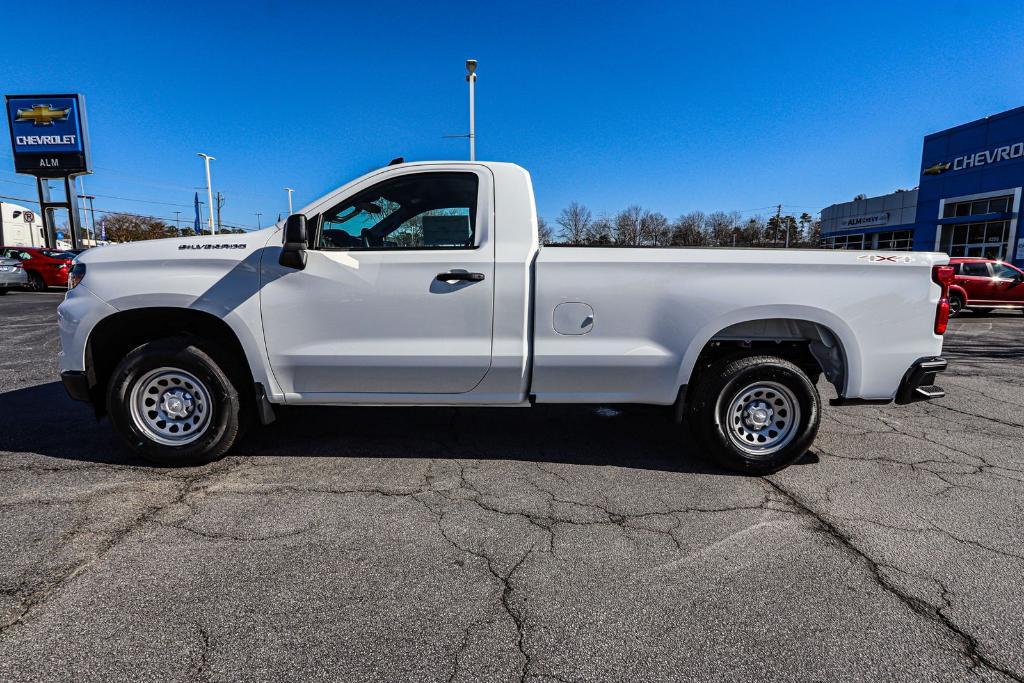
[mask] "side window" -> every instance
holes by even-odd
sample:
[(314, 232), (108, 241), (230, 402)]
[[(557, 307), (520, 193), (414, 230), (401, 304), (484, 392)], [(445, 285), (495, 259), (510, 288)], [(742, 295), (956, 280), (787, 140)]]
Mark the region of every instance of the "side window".
[(479, 178), (474, 173), (426, 172), (400, 176), (380, 183), (351, 197), (323, 214), (315, 247), (321, 249), (372, 250), (423, 249), (453, 249), (474, 247), (475, 243), (475, 226)]
[(1021, 272), (1005, 264), (999, 263), (993, 263), (992, 265), (995, 277), (1005, 279), (1015, 279)]
[(990, 277), (990, 275), (987, 264), (983, 262), (964, 262), (962, 265), (962, 275), (977, 277)]

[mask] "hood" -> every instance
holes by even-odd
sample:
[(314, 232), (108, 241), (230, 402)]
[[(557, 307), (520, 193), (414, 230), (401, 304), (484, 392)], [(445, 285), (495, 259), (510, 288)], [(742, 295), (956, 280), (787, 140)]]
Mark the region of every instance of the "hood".
[(129, 261), (162, 261), (206, 259), (217, 260), (242, 260), (255, 250), (267, 245), (273, 235), (280, 230), (277, 225), (259, 231), (237, 234), (168, 238), (104, 245), (89, 249), (78, 256), (77, 261), (88, 265)]

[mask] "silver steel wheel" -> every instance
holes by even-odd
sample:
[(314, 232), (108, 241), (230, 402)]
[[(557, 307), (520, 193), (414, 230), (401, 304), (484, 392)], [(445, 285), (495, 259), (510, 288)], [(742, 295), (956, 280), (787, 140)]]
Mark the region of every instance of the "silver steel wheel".
[(768, 456), (782, 449), (793, 440), (799, 427), (800, 417), (799, 403), (791, 390), (776, 382), (764, 381), (748, 385), (731, 397), (726, 415), (726, 430), (732, 443), (741, 451), (755, 457)]
[(192, 374), (177, 368), (163, 367), (151, 371), (136, 381), (131, 391), (130, 404), (132, 420), (137, 428), (155, 442), (170, 446), (181, 446), (189, 444), (200, 438), (210, 426), (212, 410), (211, 397), (205, 385)]

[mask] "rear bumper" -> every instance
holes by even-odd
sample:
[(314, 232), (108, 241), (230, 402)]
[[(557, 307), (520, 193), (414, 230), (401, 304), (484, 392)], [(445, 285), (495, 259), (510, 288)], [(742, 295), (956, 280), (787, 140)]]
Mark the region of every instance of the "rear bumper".
[(61, 380), (67, 393), (71, 399), (81, 401), (89, 402), (90, 398), (89, 383), (86, 371), (65, 371), (60, 373)]
[(20, 269), (17, 271), (0, 271), (0, 288), (10, 289), (23, 287), (27, 285), (28, 281), (28, 277), (24, 270)]
[[(925, 357), (914, 362), (904, 375), (895, 395), (895, 403), (901, 405), (944, 397), (946, 392), (935, 384), (936, 375), (946, 369), (947, 361), (940, 357)], [(885, 405), (890, 403), (893, 399), (867, 399), (838, 397), (830, 400), (830, 405), (837, 406), (872, 405)]]
[(896, 393), (895, 400), (896, 404), (905, 404), (920, 401), (945, 397), (945, 391), (935, 384), (937, 374), (943, 372), (947, 366), (947, 361), (940, 357), (931, 357), (917, 360), (906, 372)]

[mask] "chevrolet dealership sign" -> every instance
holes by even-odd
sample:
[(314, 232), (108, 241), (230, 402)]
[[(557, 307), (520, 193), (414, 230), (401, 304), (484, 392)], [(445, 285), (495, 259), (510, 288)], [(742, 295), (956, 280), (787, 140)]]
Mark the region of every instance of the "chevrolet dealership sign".
[(1005, 145), (961, 156), (950, 162), (939, 162), (923, 169), (923, 175), (938, 175), (950, 170), (957, 171), (1008, 160), (1024, 157), (1024, 142), (1019, 142), (1011, 145)]
[(882, 212), (878, 213), (868, 214), (843, 218), (839, 222), (839, 229), (847, 229), (863, 227), (873, 227), (887, 225), (889, 222), (890, 216), (889, 212)]
[(84, 98), (76, 94), (54, 95), (7, 96), (6, 101), (16, 171), (43, 177), (59, 177), (88, 172), (88, 137), (85, 123)]

